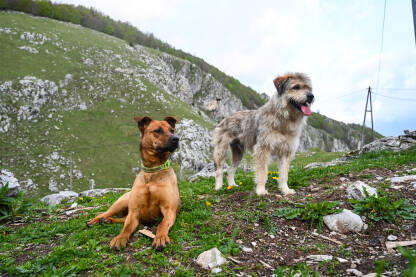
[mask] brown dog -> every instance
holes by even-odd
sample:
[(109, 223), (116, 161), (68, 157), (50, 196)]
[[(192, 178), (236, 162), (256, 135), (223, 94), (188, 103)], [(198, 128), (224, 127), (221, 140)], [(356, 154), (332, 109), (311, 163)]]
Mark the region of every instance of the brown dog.
[[(142, 160), (142, 169), (136, 178), (131, 191), (126, 193), (119, 198), (107, 211), (88, 221), (87, 225), (103, 222), (111, 223), (124, 222), (124, 227), (119, 235), (114, 238), (110, 243), (111, 248), (120, 250), (121, 248), (125, 247), (130, 236), (133, 233), (140, 222), (148, 223), (163, 215), (163, 219), (157, 228), (156, 234), (152, 246), (157, 249), (163, 249), (170, 241), (168, 234), (169, 230), (174, 223), (181, 204), (176, 176), (169, 162), (170, 155), (178, 146), (179, 138), (174, 135), (174, 130), (177, 119), (173, 117), (167, 117), (162, 121), (152, 120), (149, 116), (135, 118), (142, 135), (140, 145), (140, 149)], [(127, 216), (122, 218), (113, 218), (114, 215), (127, 212)]]

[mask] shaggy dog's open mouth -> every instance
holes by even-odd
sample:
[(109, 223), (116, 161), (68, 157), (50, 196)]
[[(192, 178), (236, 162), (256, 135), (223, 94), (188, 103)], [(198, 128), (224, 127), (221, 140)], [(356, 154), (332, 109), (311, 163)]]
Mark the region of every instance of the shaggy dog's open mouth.
[(299, 103), (292, 99), (290, 99), (290, 103), (296, 108), (300, 111), (306, 116), (310, 116), (312, 113), (310, 107), (311, 105), (312, 104), (307, 101), (303, 103)]

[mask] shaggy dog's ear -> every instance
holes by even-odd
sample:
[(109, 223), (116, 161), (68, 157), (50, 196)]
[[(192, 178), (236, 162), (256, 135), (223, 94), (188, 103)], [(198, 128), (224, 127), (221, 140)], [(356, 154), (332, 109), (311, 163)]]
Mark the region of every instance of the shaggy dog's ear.
[(170, 116), (167, 117), (166, 118), (165, 116), (164, 121), (168, 122), (171, 127), (174, 128), (175, 128), (175, 124), (180, 121), (177, 118)]
[(279, 95), (282, 95), (286, 89), (287, 87), (287, 85), (290, 79), (290, 75), (286, 74), (288, 75), (280, 76), (279, 76), (273, 80), (275, 86)]
[(135, 117), (134, 119), (137, 123), (138, 125), (138, 127), (140, 130), (142, 134), (146, 128), (150, 123), (153, 120), (150, 117), (146, 116), (138, 116), (140, 117)]

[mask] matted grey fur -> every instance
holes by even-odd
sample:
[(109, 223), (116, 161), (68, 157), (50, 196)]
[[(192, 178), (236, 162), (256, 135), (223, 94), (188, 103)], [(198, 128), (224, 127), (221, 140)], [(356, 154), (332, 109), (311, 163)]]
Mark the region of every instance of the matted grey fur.
[(214, 162), (216, 166), (216, 182), (215, 189), (219, 190), (223, 184), (223, 167), (228, 147), (232, 150), (232, 164), (228, 170), (227, 180), (230, 186), (235, 186), (234, 174), (243, 156), (245, 150), (253, 151), (255, 163), (256, 193), (260, 195), (268, 194), (265, 185), (267, 179), (268, 165), (271, 155), (276, 155), (279, 159), (279, 187), (283, 195), (296, 193), (287, 186), (289, 165), (297, 149), (302, 129), (306, 123), (306, 119), (311, 113), (310, 106), (314, 99), (310, 80), (304, 73), (289, 73), (273, 80), (277, 91), (269, 101), (257, 110), (249, 110), (236, 112), (221, 121), (215, 129), (213, 141), (215, 145), (214, 154)]

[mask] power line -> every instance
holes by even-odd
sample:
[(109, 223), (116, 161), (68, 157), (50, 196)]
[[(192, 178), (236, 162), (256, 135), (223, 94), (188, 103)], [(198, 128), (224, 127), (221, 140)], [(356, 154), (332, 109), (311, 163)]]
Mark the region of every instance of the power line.
[(416, 98), (406, 98), (394, 97), (381, 94), (377, 93), (374, 93), (374, 94), (384, 97), (396, 100), (411, 101), (415, 101), (416, 103)]
[(361, 89), (353, 91), (352, 91), (346, 94), (332, 98), (327, 98), (319, 102), (323, 102), (330, 101), (340, 99), (351, 95), (356, 94), (360, 92), (363, 92), (364, 90), (365, 89)]
[(381, 44), (379, 53), (379, 57), (376, 81), (376, 91), (378, 91), (380, 75), (381, 65), (381, 56), (383, 51), (384, 41), (384, 34), (385, 24), (386, 6), (386, 1), (388, 0), (385, 0), (384, 3), (384, 8), (382, 25), (381, 40)]

